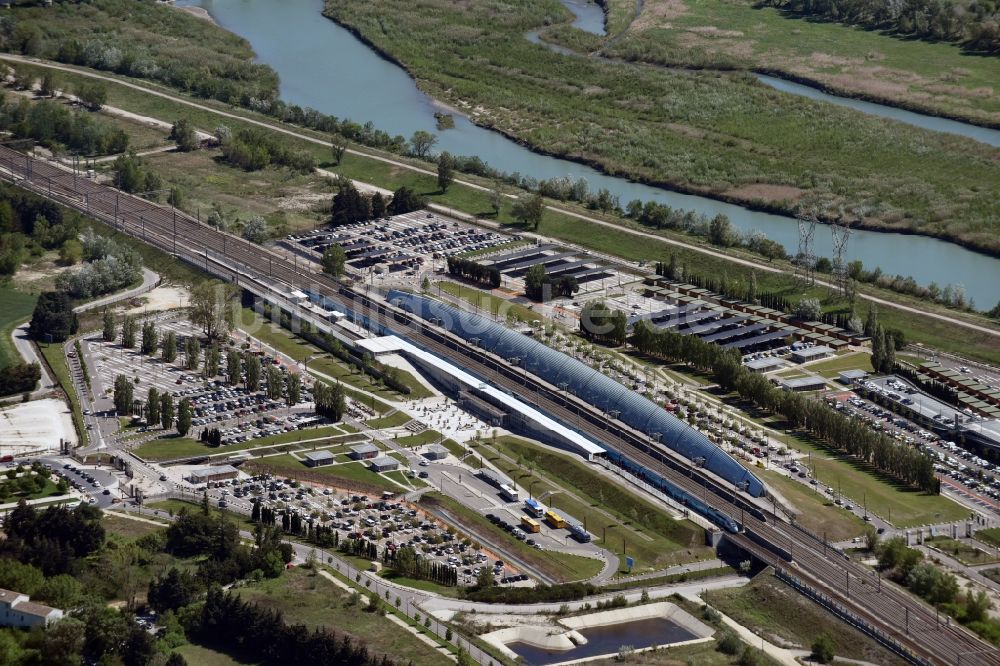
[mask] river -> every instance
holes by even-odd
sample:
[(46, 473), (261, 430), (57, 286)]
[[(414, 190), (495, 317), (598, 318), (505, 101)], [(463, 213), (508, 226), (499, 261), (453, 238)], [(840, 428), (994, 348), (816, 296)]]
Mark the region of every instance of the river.
[[(437, 149), (463, 155), (477, 155), (496, 169), (543, 179), (558, 177), (585, 178), (592, 192), (604, 187), (619, 197), (623, 205), (633, 199), (654, 200), (677, 208), (696, 211), (711, 217), (723, 212), (739, 230), (759, 230), (794, 253), (798, 246), (797, 223), (788, 217), (749, 210), (709, 198), (678, 193), (609, 176), (571, 161), (537, 154), (498, 133), (477, 126), (462, 115), (455, 114), (455, 128), (437, 132), (434, 111), (449, 110), (419, 90), (405, 70), (379, 56), (347, 30), (321, 16), (322, 0), (285, 0), (279, 3), (263, 0), (180, 0), (177, 4), (197, 5), (207, 10), (219, 25), (249, 40), (260, 62), (273, 66), (280, 77), (280, 97), (287, 102), (360, 122), (371, 121), (381, 130), (410, 137), (415, 130), (427, 130), (438, 134)], [(974, 252), (951, 243), (921, 236), (858, 230), (852, 236), (847, 252), (849, 260), (860, 259), (868, 267), (880, 266), (884, 273), (911, 275), (921, 284), (961, 284), (979, 307), (992, 307), (998, 297), (996, 285), (1000, 284), (1000, 260)], [(830, 230), (821, 226), (815, 234), (816, 256), (830, 256), (833, 248)], [(572, 11), (581, 0), (563, 0)], [(589, 13), (585, 24), (593, 26), (596, 14)]]

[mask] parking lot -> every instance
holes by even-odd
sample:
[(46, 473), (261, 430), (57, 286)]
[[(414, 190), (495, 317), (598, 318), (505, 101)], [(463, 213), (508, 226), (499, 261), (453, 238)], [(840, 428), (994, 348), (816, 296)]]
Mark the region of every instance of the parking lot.
[(417, 211), (382, 219), (326, 228), (289, 236), (286, 241), (297, 245), (318, 260), (327, 247), (338, 243), (346, 252), (348, 266), (358, 271), (373, 269), (385, 272), (431, 270), (443, 268), (448, 257), (467, 252), (503, 246), (519, 240), (519, 236), (509, 236), (486, 230), (426, 211)]
[(875, 398), (896, 402), (938, 423), (954, 423), (956, 417), (963, 422), (975, 422), (979, 417), (964, 412), (923, 393), (900, 377), (890, 376), (866, 380), (858, 384), (856, 393), (844, 393), (836, 406), (847, 415), (865, 421), (870, 428), (905, 443), (927, 451), (936, 459), (935, 468), (943, 483), (993, 512), (1000, 513), (1000, 504), (994, 501), (1000, 499), (1000, 466), (983, 459), (963, 449), (955, 442), (940, 436), (923, 426), (875, 402)]
[[(304, 376), (298, 405), (289, 407), (284, 400), (269, 399), (266, 393), (266, 374), (269, 367), (276, 368), (281, 374), (282, 386), (287, 386), (289, 374), (298, 370), (280, 363), (277, 358), (261, 351), (255, 352), (262, 366), (260, 386), (246, 387), (245, 362), (239, 383), (230, 384), (225, 376), (225, 350), (221, 353), (220, 371), (222, 375), (206, 378), (201, 370), (185, 370), (183, 349), (186, 340), (195, 333), (188, 321), (180, 316), (161, 316), (156, 322), (161, 341), (170, 331), (177, 335), (178, 356), (173, 363), (164, 362), (159, 352), (150, 356), (143, 355), (136, 349), (124, 349), (119, 341), (103, 342), (98, 335), (82, 340), (96, 395), (111, 394), (116, 378), (122, 374), (135, 382), (134, 397), (142, 403), (138, 412), (139, 436), (131, 436), (129, 441), (133, 446), (164, 434), (157, 424), (145, 424), (142, 413), (148, 390), (154, 388), (173, 397), (175, 408), (182, 399), (189, 399), (193, 404), (192, 435), (197, 437), (201, 429), (219, 428), (222, 446), (307, 427), (319, 422), (312, 410), (309, 376)], [(236, 348), (242, 355), (245, 350)]]
[(381, 553), (411, 546), (422, 559), (457, 569), (459, 585), (474, 585), (483, 568), (490, 568), (498, 580), (519, 575), (487, 549), (474, 549), (472, 540), (464, 537), (412, 505), (392, 498), (381, 499), (277, 477), (267, 474), (252, 476), (241, 474), (240, 478), (210, 483), (206, 489), (217, 505), (223, 508), (249, 513), (254, 502), (278, 512), (281, 521), (281, 514), (296, 515), (305, 523), (332, 529), (338, 533), (340, 542), (363, 538), (375, 544)]

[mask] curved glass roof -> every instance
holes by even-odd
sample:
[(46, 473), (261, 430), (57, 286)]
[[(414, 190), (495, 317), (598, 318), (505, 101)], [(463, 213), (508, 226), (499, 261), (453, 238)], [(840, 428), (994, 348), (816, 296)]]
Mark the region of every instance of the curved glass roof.
[(660, 442), (689, 459), (704, 458), (706, 468), (733, 484), (746, 483), (748, 494), (761, 497), (765, 490), (762, 482), (734, 459), (715, 445), (704, 435), (645, 397), (631, 390), (587, 365), (530, 337), (514, 331), (485, 317), (463, 311), (447, 304), (410, 293), (391, 290), (387, 299), (424, 319), (437, 320), (450, 331), (510, 361), (515, 360), (528, 371), (556, 386), (562, 386), (590, 404), (606, 412), (617, 411), (619, 420), (646, 434), (660, 433)]

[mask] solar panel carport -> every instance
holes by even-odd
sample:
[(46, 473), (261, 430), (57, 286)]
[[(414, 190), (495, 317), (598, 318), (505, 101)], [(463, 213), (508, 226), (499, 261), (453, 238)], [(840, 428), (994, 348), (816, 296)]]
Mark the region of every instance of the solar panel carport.
[(688, 335), (699, 335), (703, 333), (707, 333), (719, 330), (721, 328), (735, 324), (744, 321), (746, 317), (738, 316), (733, 316), (711, 322), (690, 327), (679, 331), (680, 333)]
[(783, 331), (775, 331), (769, 333), (745, 339), (736, 340), (722, 345), (725, 349), (734, 348), (743, 349), (770, 342), (774, 340), (786, 338), (789, 332)]
[(519, 260), (528, 257), (540, 256), (547, 251), (555, 248), (555, 246), (550, 244), (546, 244), (531, 247), (494, 257), (492, 262), (482, 262), (488, 264), (495, 268), (501, 269), (506, 266)]
[(662, 444), (690, 459), (703, 458), (705, 468), (734, 484), (746, 483), (747, 492), (759, 498), (765, 491), (763, 483), (735, 460), (715, 445), (704, 435), (640, 394), (627, 388), (593, 368), (538, 341), (485, 318), (428, 298), (392, 289), (387, 295), (388, 300), (426, 320), (437, 320), (451, 332), (467, 340), (476, 339), (479, 346), (507, 360), (518, 358), (523, 368), (555, 386), (562, 387), (604, 412), (617, 411), (622, 422), (643, 433), (660, 433)]
[(701, 338), (706, 342), (717, 342), (746, 335), (765, 329), (770, 328), (771, 324), (761, 323), (745, 326), (712, 334)]

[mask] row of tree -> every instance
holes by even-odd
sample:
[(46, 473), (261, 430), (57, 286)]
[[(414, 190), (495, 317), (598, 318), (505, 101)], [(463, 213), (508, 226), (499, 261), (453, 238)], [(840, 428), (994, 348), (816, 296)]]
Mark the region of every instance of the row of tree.
[(121, 153), (127, 150), (129, 145), (128, 135), (121, 129), (96, 120), (85, 112), (75, 112), (65, 105), (52, 101), (44, 100), (32, 103), (23, 97), (0, 105), (0, 129), (9, 132), (16, 138), (32, 139), (45, 146), (56, 151), (66, 149), (74, 153), (90, 156)]
[(1000, 53), (1000, 7), (989, 0), (975, 0), (965, 3), (943, 0), (763, 0), (761, 4), (780, 8), (796, 14), (819, 17), (875, 30), (885, 31), (903, 36), (936, 41), (959, 42), (970, 51), (987, 54)]
[(393, 666), (394, 662), (387, 657), (372, 655), (364, 644), (355, 642), (349, 635), (337, 635), (324, 629), (311, 630), (302, 624), (288, 625), (279, 613), (244, 601), (237, 596), (214, 587), (209, 589), (193, 632), (200, 640), (209, 645), (239, 646), (258, 663), (280, 665), (292, 663), (302, 666), (326, 666), (332, 664), (347, 666)]
[(309, 174), (315, 167), (315, 159), (311, 153), (289, 149), (274, 133), (257, 128), (240, 128), (236, 132), (228, 134), (222, 142), (222, 156), (225, 161), (247, 171), (256, 171), (273, 164), (287, 167), (297, 172)]
[(592, 301), (585, 304), (581, 311), (580, 320), (580, 331), (582, 336), (593, 342), (614, 346), (620, 346), (626, 343), (627, 325), (627, 317), (621, 310), (611, 311), (603, 301)]
[(64, 272), (56, 279), (56, 287), (76, 299), (87, 299), (116, 291), (135, 283), (141, 278), (142, 262), (139, 253), (129, 247), (110, 238), (98, 235), (91, 229), (87, 229), (80, 238), (82, 249), (82, 255), (89, 263), (78, 270)]
[(644, 320), (635, 325), (631, 341), (634, 347), (643, 353), (674, 361), (687, 363), (702, 371), (711, 372), (724, 391), (737, 391), (739, 396), (765, 410), (783, 415), (793, 427), (805, 429), (832, 448), (851, 455), (901, 483), (935, 493), (939, 491), (939, 480), (935, 477), (933, 462), (929, 456), (872, 430), (860, 419), (845, 417), (822, 402), (776, 387), (763, 375), (750, 372), (743, 364), (738, 350), (727, 350), (694, 336), (684, 335), (668, 329), (657, 329)]
[(339, 381), (329, 384), (318, 380), (313, 387), (313, 398), (316, 414), (328, 418), (335, 422), (341, 421), (346, 410), (346, 394), (343, 386)]
[(331, 209), (331, 223), (335, 225), (349, 224), (402, 214), (422, 209), (426, 206), (426, 201), (412, 189), (405, 186), (400, 187), (388, 199), (379, 192), (372, 194), (361, 194), (350, 179), (340, 177), (336, 183), (337, 191), (333, 199)]
[(88, 504), (81, 504), (74, 508), (62, 506), (51, 507), (39, 511), (22, 500), (4, 519), (3, 528), (6, 538), (0, 541), (0, 556), (13, 558), (20, 562), (36, 566), (47, 576), (72, 573), (78, 569), (82, 560), (96, 551), (103, 545), (105, 534), (101, 521), (101, 511)]
[(457, 256), (450, 256), (447, 260), (447, 270), (450, 275), (473, 281), (491, 288), (496, 288), (500, 286), (501, 282), (501, 273), (497, 268), (490, 266), (485, 266), (474, 261)]
[(907, 546), (904, 538), (896, 537), (877, 544), (874, 549), (878, 559), (878, 567), (892, 579), (937, 607), (941, 608), (978, 632), (995, 640), (1000, 633), (1000, 623), (990, 618), (989, 613), (992, 603), (984, 589), (974, 593), (970, 590), (962, 592), (956, 577), (930, 562), (924, 562), (923, 552)]
[(579, 285), (575, 277), (570, 275), (553, 277), (547, 274), (545, 267), (539, 263), (528, 268), (524, 278), (525, 284), (525, 294), (528, 298), (537, 302), (541, 302), (560, 297), (569, 297), (579, 291)]

